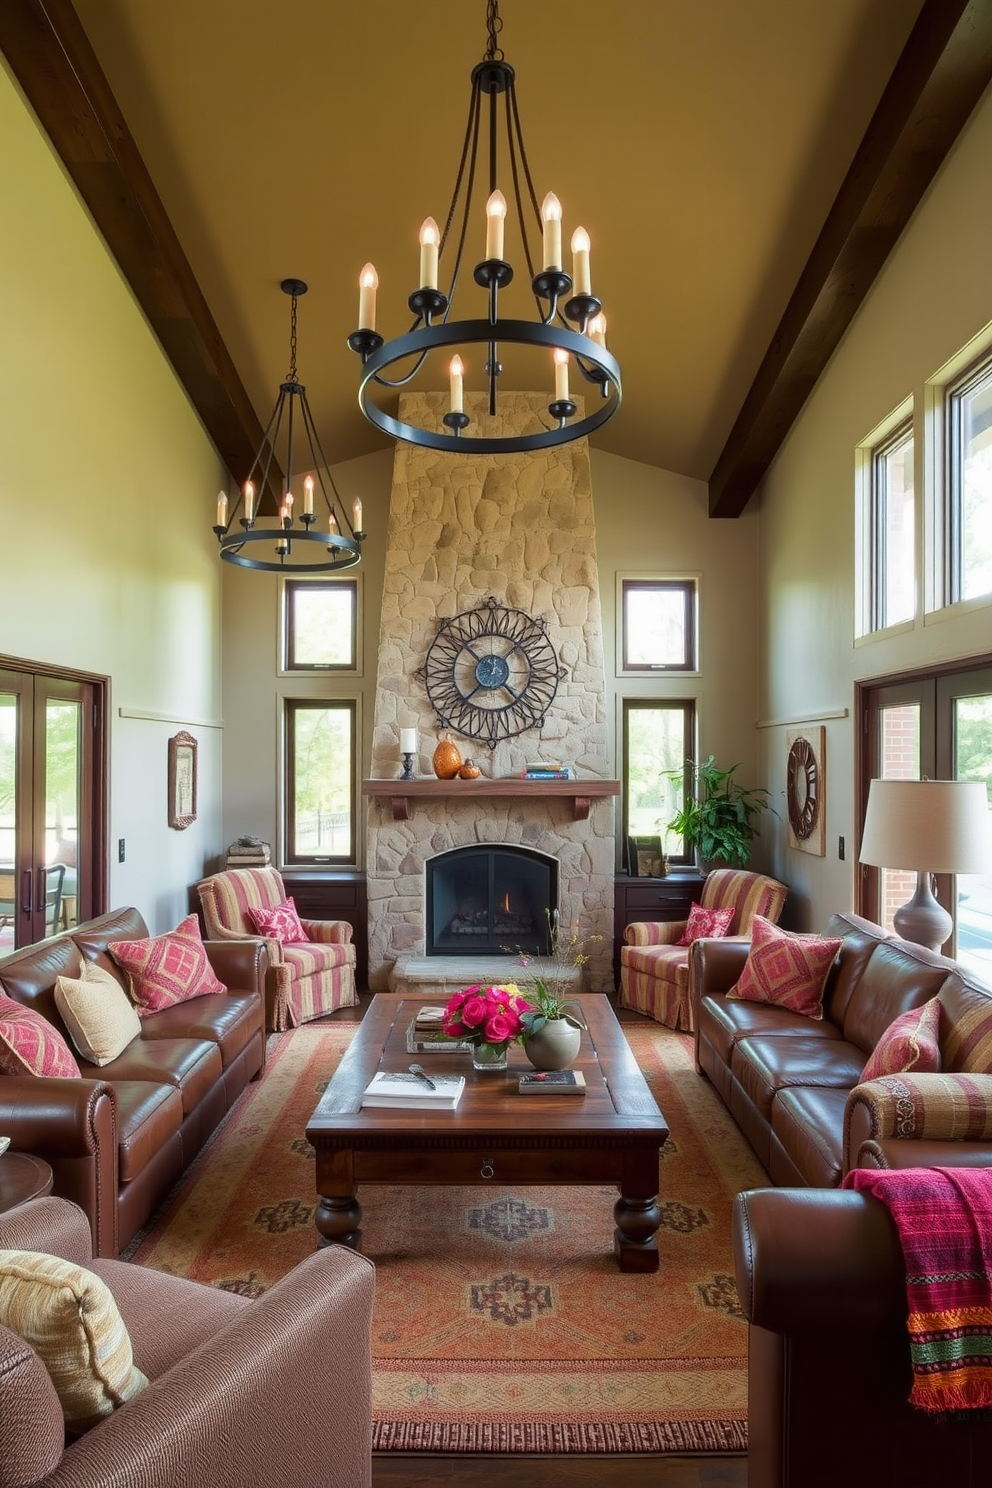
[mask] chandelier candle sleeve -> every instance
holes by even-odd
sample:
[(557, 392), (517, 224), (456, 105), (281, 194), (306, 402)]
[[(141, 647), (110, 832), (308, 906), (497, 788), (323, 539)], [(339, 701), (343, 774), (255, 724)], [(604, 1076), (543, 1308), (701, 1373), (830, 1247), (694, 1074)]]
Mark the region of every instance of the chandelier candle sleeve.
[(449, 394), (450, 412), (459, 414), (463, 412), (463, 364), (460, 356), (456, 355), (452, 359), (449, 365)]
[(244, 489), (244, 497), (245, 521), (250, 524), (254, 517), (255, 489), (253, 484), (250, 480), (245, 482)]
[(228, 498), (223, 491), (218, 494), (216, 512), (216, 526), (226, 528), (228, 519)]
[(591, 295), (590, 242), (589, 235), (583, 227), (577, 227), (571, 238), (571, 247), (573, 258), (573, 285), (575, 295)]
[(440, 236), (436, 221), (431, 216), (423, 222), (420, 232), (420, 287), (437, 290), (438, 285), (438, 251)]
[(541, 213), (543, 225), (543, 266), (545, 270), (560, 270), (562, 266), (561, 233), (561, 221), (562, 215), (560, 202), (554, 193), (548, 192), (542, 204)]
[(312, 477), (308, 475), (304, 481), (304, 494), (303, 511), (305, 515), (313, 515), (314, 500), (314, 482)]
[(362, 531), (363, 515), (363, 508), (361, 498), (355, 498), (353, 505), (353, 509), (354, 529), (356, 533)]
[(503, 259), (504, 241), (504, 225), (507, 208), (506, 200), (501, 191), (495, 189), (488, 199), (486, 209), (487, 219), (486, 258), (499, 260)]
[(599, 345), (605, 348), (606, 344), (607, 318), (601, 311), (589, 321), (588, 332), (589, 337)]
[(569, 399), (569, 392), (568, 353), (563, 349), (557, 349), (553, 354), (553, 358), (555, 370), (555, 400), (567, 403)]
[(376, 293), (378, 285), (378, 275), (372, 263), (366, 263), (361, 272), (359, 282), (360, 289), (359, 308), (359, 328), (374, 331), (376, 318)]

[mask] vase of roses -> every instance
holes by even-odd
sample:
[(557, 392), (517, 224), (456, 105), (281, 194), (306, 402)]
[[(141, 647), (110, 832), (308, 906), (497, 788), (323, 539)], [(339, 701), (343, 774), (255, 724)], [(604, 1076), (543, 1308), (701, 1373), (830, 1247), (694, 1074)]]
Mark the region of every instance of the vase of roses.
[(506, 1070), (509, 1044), (519, 1037), (522, 1027), (522, 1015), (529, 1006), (516, 984), (485, 987), (476, 985), (454, 994), (446, 1004), (442, 1019), (442, 1030), (446, 1037), (472, 1044), (473, 1063), (476, 1070)]

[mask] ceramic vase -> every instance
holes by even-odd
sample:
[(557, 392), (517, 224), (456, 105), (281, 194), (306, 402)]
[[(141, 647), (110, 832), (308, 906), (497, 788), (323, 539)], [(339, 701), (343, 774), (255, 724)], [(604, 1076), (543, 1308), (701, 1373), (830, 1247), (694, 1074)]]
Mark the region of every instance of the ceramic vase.
[(461, 753), (445, 732), (441, 737), (432, 757), (432, 764), (436, 777), (440, 779), (455, 779), (463, 763)]
[(506, 1071), (508, 1064), (508, 1042), (497, 1046), (489, 1045), (473, 1045), (472, 1055), (474, 1069), (481, 1071)]
[(524, 1042), (524, 1051), (533, 1068), (543, 1071), (560, 1070), (570, 1068), (578, 1054), (581, 1042), (581, 1030), (564, 1018), (548, 1020), (539, 1031), (530, 1035)]

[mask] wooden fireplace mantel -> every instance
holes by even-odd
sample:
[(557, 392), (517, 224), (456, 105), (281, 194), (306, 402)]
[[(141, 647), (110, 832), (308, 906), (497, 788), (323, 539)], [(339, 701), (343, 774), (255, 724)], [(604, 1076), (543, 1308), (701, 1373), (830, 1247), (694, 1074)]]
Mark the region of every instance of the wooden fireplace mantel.
[(426, 799), (528, 798), (533, 799), (564, 798), (571, 801), (575, 821), (588, 819), (593, 799), (620, 795), (620, 781), (604, 779), (544, 780), (527, 780), (511, 777), (502, 779), (480, 778), (475, 780), (423, 778), (404, 780), (366, 779), (361, 786), (364, 796), (390, 799), (394, 821), (410, 820), (415, 801)]

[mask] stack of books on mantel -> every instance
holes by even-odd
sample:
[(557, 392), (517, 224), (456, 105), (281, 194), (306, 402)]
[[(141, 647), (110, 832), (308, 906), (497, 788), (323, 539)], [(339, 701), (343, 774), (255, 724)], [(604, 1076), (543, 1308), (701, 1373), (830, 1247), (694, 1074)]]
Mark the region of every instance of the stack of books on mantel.
[(242, 837), (228, 848), (226, 859), (226, 868), (241, 868), (270, 865), (270, 848), (268, 843), (249, 837)]
[(443, 1006), (426, 1006), (421, 1008), (408, 1027), (406, 1044), (408, 1053), (430, 1053), (467, 1051), (471, 1049), (471, 1044), (446, 1037), (442, 1031)]
[(455, 1110), (465, 1086), (465, 1077), (439, 1074), (427, 1076), (403, 1072), (390, 1072), (378, 1071), (363, 1093), (361, 1104), (363, 1108), (381, 1108), (423, 1110)]
[(560, 761), (549, 760), (545, 761), (538, 761), (526, 764), (521, 774), (521, 778), (528, 780), (567, 780), (571, 778), (571, 770)]

